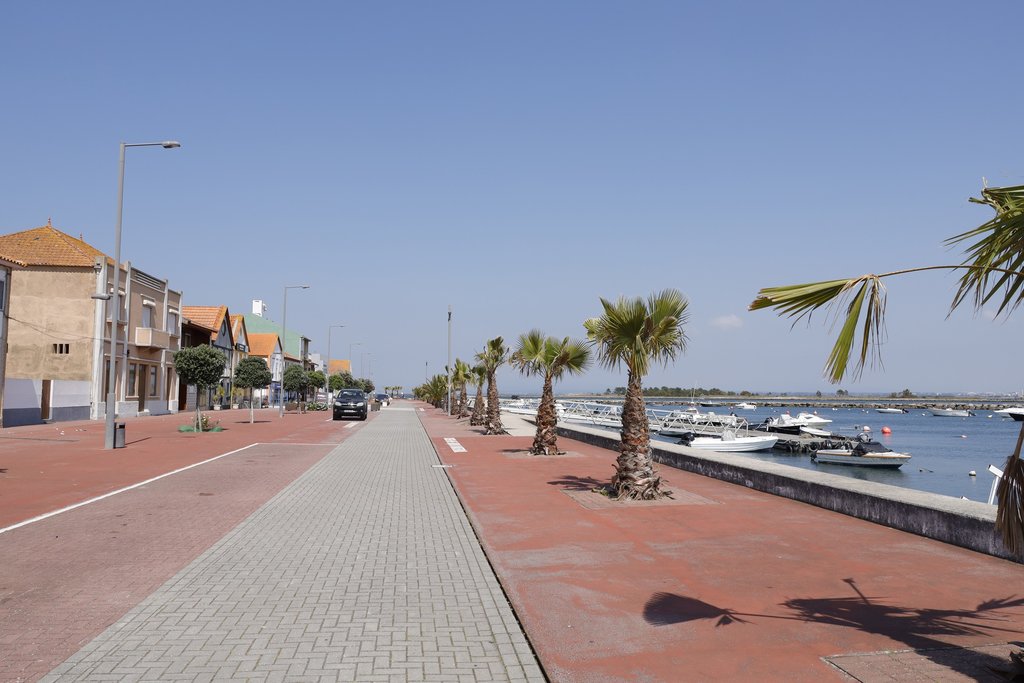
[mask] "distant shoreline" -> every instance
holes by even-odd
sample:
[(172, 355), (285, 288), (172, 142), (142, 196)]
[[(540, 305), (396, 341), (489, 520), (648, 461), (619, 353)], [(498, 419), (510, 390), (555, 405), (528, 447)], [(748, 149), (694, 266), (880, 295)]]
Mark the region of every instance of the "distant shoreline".
[[(904, 398), (891, 398), (883, 396), (833, 397), (799, 396), (747, 396), (739, 397), (707, 396), (691, 399), (679, 396), (669, 397), (644, 394), (646, 404), (655, 405), (701, 403), (714, 403), (718, 407), (727, 408), (739, 402), (751, 402), (759, 406), (786, 407), (864, 408), (895, 407), (911, 410), (926, 410), (931, 407), (938, 407), (977, 410), (991, 410), (1024, 405), (1024, 399), (1017, 397), (999, 397), (967, 398), (960, 396), (945, 396)], [(624, 396), (616, 394), (564, 394), (555, 397), (562, 400), (574, 400), (610, 403), (622, 403)], [(536, 395), (515, 394), (519, 398), (540, 398)], [(502, 398), (512, 398), (511, 394)]]

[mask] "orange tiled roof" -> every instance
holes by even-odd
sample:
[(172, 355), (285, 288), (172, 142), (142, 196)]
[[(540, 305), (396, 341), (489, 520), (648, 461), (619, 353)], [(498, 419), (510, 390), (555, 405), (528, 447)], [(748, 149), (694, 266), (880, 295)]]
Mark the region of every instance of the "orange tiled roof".
[[(244, 317), (241, 313), (236, 315), (230, 315), (230, 323), (233, 337), (237, 343), (242, 331), (245, 327)], [(246, 329), (246, 336), (248, 339), (248, 334)]]
[(45, 226), (0, 236), (0, 257), (23, 266), (58, 266), (93, 267), (96, 257), (107, 259), (105, 254), (82, 240), (73, 237), (55, 228), (49, 223)]
[(248, 335), (249, 341), (249, 355), (269, 358), (275, 349), (279, 344), (278, 339), (278, 335), (273, 333), (251, 333)]
[(183, 316), (195, 324), (213, 330), (213, 334), (210, 340), (215, 340), (219, 332), (224, 317), (227, 312), (227, 306), (183, 306), (181, 310)]

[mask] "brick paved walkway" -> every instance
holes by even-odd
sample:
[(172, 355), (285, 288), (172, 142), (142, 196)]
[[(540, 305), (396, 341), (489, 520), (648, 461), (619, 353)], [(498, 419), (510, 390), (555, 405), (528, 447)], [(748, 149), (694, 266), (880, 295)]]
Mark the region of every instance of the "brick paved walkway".
[(146, 600), (52, 672), (43, 680), (416, 680), (459, 681), (545, 680), (456, 497), (429, 441), (412, 410), (389, 409), (354, 434)]

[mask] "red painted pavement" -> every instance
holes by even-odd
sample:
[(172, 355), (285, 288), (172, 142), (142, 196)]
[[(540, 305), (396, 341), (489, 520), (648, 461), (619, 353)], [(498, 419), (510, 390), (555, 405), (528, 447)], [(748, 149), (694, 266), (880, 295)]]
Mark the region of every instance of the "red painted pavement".
[[(490, 436), (429, 408), (420, 415), (465, 507), (548, 675), (555, 681), (841, 680), (844, 676), (821, 659), (828, 656), (913, 650), (911, 671), (898, 655), (874, 654), (848, 658), (868, 680), (972, 680), (978, 672), (960, 661), (965, 648), (999, 643), (996, 654), (1009, 652), (1006, 642), (1024, 640), (1024, 567), (800, 503), (666, 467), (660, 467), (678, 501), (665, 505), (613, 504), (586, 491), (610, 478), (616, 453), (565, 439), (558, 441), (568, 455), (555, 457), (525, 456), (531, 437)], [(1006, 665), (991, 649), (979, 654), (982, 664)], [(455, 436), (468, 452), (454, 453), (442, 438)]]
[(228, 429), (218, 433), (190, 434), (177, 432), (178, 425), (188, 422), (188, 415), (152, 417), (127, 420), (127, 449), (102, 450), (103, 423), (74, 423), (6, 429), (0, 436), (0, 500), (0, 527), (259, 442), (264, 443), (117, 495), (0, 535), (0, 681), (30, 681), (40, 678), (141, 601), (360, 427), (345, 428), (353, 423), (328, 421), (328, 413), (287, 414), (283, 419), (271, 411), (257, 411), (257, 424), (249, 425), (247, 411), (223, 411), (210, 414)]

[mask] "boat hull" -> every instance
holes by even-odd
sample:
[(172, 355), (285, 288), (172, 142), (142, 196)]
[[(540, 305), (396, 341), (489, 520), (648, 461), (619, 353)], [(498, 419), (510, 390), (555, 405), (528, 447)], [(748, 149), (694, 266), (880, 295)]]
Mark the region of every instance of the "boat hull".
[(778, 441), (778, 437), (739, 437), (730, 440), (708, 437), (698, 437), (693, 439), (686, 445), (692, 448), (722, 452), (749, 452), (772, 449)]
[(954, 409), (928, 408), (929, 412), (934, 416), (943, 417), (969, 417), (972, 415), (968, 410)]
[(897, 469), (911, 459), (911, 455), (891, 452), (879, 453), (869, 453), (861, 455), (853, 454), (851, 450), (841, 449), (833, 450), (818, 450), (813, 457), (814, 461), (820, 463), (865, 467)]

